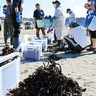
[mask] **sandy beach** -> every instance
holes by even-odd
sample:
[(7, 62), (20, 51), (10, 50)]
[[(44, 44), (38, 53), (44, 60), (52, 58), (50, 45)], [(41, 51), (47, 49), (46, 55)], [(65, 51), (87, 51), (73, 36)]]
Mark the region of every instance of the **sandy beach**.
[[(91, 53), (93, 52), (88, 52), (84, 51), (83, 53), (79, 54), (64, 54), (64, 52), (58, 52), (57, 55), (58, 56), (62, 57), (62, 59), (58, 61), (55, 62), (57, 62), (62, 66), (62, 70), (65, 76), (70, 77), (77, 81), (78, 81), (79, 85), (82, 87), (87, 89), (85, 93), (84, 92), (83, 96), (96, 96), (96, 54)], [(40, 61), (36, 62), (29, 62), (21, 61), (21, 66), (20, 64), (21, 70), (20, 69), (21, 73), (20, 76), (21, 81), (26, 78), (28, 77), (28, 75), (32, 74), (35, 70), (36, 69), (43, 64), (43, 61), (46, 65), (48, 60), (46, 59), (48, 55), (53, 54), (51, 53), (45, 52), (43, 56), (42, 56)], [(32, 30), (22, 30), (20, 37), (20, 41), (22, 40), (24, 35), (26, 34), (35, 35), (35, 31), (34, 29)], [(4, 45), (3, 38), (3, 32), (4, 31), (0, 32), (0, 51)], [(64, 34), (66, 34), (68, 30), (69, 29), (64, 28)]]

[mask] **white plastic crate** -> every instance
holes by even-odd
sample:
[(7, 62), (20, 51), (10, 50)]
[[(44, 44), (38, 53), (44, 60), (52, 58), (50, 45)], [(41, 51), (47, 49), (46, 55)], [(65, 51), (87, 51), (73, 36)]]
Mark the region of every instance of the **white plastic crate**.
[[(15, 87), (16, 87), (16, 86), (20, 81), (20, 57), (18, 57), (18, 58), (5, 65), (1, 67), (0, 68), (0, 96), (6, 96), (6, 94), (8, 91), (9, 90)], [(1, 63), (10, 59), (16, 56), (17, 56), (18, 53), (16, 52), (9, 55), (5, 56), (4, 55), (1, 59), (0, 57), (0, 63)]]
[(47, 51), (47, 38), (39, 40), (34, 40), (33, 42), (43, 43), (42, 44), (42, 51)]
[(25, 35), (17, 49), (17, 51), (19, 51), (23, 44), (24, 43), (29, 43), (36, 42), (41, 44), (42, 46), (42, 51), (47, 51), (47, 38), (38, 39), (36, 36), (32, 35)]
[(32, 41), (31, 43), (21, 43), (22, 48), (24, 44), (24, 47), (26, 45), (27, 47), (27, 44), (30, 45), (39, 46), (40, 48), (40, 56), (43, 56), (42, 49), (42, 42), (34, 42)]
[(49, 35), (47, 42), (48, 40), (48, 44), (52, 44), (53, 42), (53, 38), (50, 36)]
[(24, 35), (24, 41), (22, 42), (28, 43), (32, 42), (34, 39), (38, 39), (36, 36), (32, 35)]
[(33, 45), (26, 43), (22, 45), (22, 60), (26, 60), (27, 62), (27, 60), (34, 61), (39, 61), (40, 59), (40, 46), (38, 45)]

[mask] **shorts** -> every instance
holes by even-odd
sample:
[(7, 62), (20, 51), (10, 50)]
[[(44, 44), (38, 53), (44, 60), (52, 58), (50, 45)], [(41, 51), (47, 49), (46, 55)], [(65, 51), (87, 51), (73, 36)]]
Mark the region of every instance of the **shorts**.
[(89, 33), (90, 31), (91, 38), (96, 38), (96, 31), (91, 31), (90, 29)]

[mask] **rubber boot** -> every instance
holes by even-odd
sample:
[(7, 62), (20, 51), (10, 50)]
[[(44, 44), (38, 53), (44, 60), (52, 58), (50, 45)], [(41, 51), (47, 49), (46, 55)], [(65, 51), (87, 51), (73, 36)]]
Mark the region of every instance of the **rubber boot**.
[(53, 43), (56, 43), (57, 42), (57, 38), (54, 32), (54, 39)]
[(13, 40), (11, 36), (10, 38), (10, 44), (12, 45), (13, 44)]
[(19, 45), (19, 38), (13, 38), (13, 49), (14, 47), (16, 50)]

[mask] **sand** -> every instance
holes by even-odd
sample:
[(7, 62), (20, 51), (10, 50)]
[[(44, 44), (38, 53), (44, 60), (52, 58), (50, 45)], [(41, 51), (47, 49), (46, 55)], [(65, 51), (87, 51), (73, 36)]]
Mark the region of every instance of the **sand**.
[[(58, 61), (55, 62), (57, 62), (62, 66), (62, 70), (65, 75), (72, 78), (77, 81), (78, 81), (79, 85), (82, 87), (87, 89), (85, 93), (84, 92), (83, 96), (96, 96), (96, 54), (91, 53), (93, 52), (88, 52), (84, 51), (83, 53), (79, 54), (64, 54), (64, 52), (61, 52), (57, 53), (57, 55), (62, 57), (62, 59)], [(46, 65), (48, 60), (45, 59), (45, 57), (53, 53), (46, 53), (48, 52), (44, 53), (44, 55), (41, 59), (40, 61), (36, 62), (29, 62), (21, 61), (21, 66), (20, 64), (21, 70), (20, 69), (21, 73), (20, 76), (21, 76), (20, 80), (21, 78), (21, 81), (26, 78), (28, 77), (28, 75), (32, 74), (35, 70), (36, 69), (43, 64), (43, 61)], [(28, 34), (35, 35), (35, 30), (22, 30), (20, 37), (20, 42), (23, 38), (24, 34)], [(3, 38), (3, 32), (4, 31), (0, 32), (0, 48), (1, 50), (3, 45), (4, 47)], [(64, 29), (64, 34), (66, 34), (68, 29)]]

